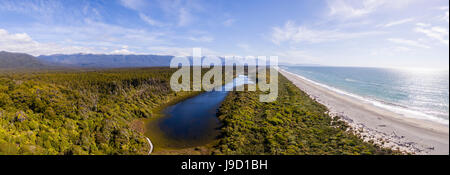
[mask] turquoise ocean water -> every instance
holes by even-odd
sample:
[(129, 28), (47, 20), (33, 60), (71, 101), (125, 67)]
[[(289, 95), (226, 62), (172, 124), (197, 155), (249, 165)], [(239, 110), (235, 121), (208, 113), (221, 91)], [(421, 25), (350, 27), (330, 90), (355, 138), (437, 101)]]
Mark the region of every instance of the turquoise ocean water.
[(376, 106), (382, 108), (410, 117), (428, 120), (449, 125), (449, 71), (420, 71), (397, 69), (371, 68), (341, 67), (312, 67), (290, 66), (280, 66), (280, 68), (310, 80), (331, 90), (354, 97)]

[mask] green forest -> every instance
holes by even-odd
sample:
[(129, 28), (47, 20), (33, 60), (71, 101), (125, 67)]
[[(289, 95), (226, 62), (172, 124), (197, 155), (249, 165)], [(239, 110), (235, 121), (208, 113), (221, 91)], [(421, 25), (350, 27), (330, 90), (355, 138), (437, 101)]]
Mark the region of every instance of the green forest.
[(175, 99), (179, 96), (188, 95), (187, 91), (176, 93), (171, 90), (169, 84), (170, 77), (176, 69), (162, 68), (135, 68), (129, 69), (55, 71), (19, 72), (6, 72), (0, 73), (0, 154), (36, 154), (67, 155), (106, 154), (110, 155), (135, 154), (147, 154), (149, 146), (143, 134), (142, 129), (138, 124), (140, 119), (152, 117), (154, 109)]
[[(62, 70), (19, 72), (5, 71), (0, 73), (0, 154), (88, 155), (110, 155), (147, 154), (149, 146), (145, 138), (141, 122), (145, 119), (157, 116), (158, 109), (167, 104), (191, 96), (195, 92), (175, 92), (170, 89), (169, 83), (170, 77), (177, 69), (161, 68), (134, 68), (132, 69), (108, 69)], [(231, 92), (220, 108), (218, 116), (223, 123), (220, 137), (214, 147), (214, 153), (225, 154), (384, 154), (392, 154), (397, 152), (379, 147), (371, 143), (364, 142), (357, 136), (347, 131), (348, 126), (336, 118), (332, 118), (326, 114), (326, 107), (314, 101), (280, 74), (279, 79), (279, 96), (277, 102), (263, 103), (258, 101), (260, 92)]]

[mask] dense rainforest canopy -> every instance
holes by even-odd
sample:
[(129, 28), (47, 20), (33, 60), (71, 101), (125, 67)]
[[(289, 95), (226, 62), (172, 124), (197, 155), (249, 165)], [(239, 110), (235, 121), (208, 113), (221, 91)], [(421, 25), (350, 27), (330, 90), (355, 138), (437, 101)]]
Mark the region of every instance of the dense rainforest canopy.
[(121, 69), (107, 70), (32, 72), (19, 73), (5, 72), (0, 74), (0, 154), (144, 154), (148, 152), (148, 144), (139, 128), (134, 126), (137, 119), (152, 117), (152, 110), (184, 92), (176, 93), (170, 90), (169, 79), (175, 69), (161, 68), (149, 68), (147, 69)]

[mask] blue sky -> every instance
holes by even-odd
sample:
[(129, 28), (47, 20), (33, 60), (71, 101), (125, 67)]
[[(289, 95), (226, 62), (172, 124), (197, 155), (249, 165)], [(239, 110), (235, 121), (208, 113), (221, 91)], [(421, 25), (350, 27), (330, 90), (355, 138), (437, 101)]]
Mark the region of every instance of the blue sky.
[(0, 0), (0, 50), (28, 53), (34, 55), (64, 53), (147, 54), (190, 55), (193, 47), (201, 47), (205, 55), (273, 56), (279, 56), (280, 62), (342, 66), (356, 66), (448, 69), (449, 59), (449, 0), (297, 0), (212, 0), (108, 0), (49, 0)]

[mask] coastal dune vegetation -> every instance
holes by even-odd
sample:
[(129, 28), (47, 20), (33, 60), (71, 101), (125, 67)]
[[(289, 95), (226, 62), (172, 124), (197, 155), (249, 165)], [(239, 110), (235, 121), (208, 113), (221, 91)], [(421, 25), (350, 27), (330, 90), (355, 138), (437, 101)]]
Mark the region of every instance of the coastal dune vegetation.
[(396, 154), (401, 153), (375, 144), (363, 141), (359, 136), (354, 134), (346, 123), (342, 121), (337, 117), (331, 117), (327, 113), (327, 108), (323, 105), (315, 101), (280, 74), (279, 75), (278, 85), (279, 92), (277, 100), (273, 102), (265, 103), (259, 101), (259, 95), (262, 91), (247, 92), (249, 91), (241, 92), (235, 91), (230, 93), (220, 107), (218, 115), (224, 126), (221, 128), (222, 134), (216, 147), (220, 154), (242, 154), (297, 155), (349, 155)]

